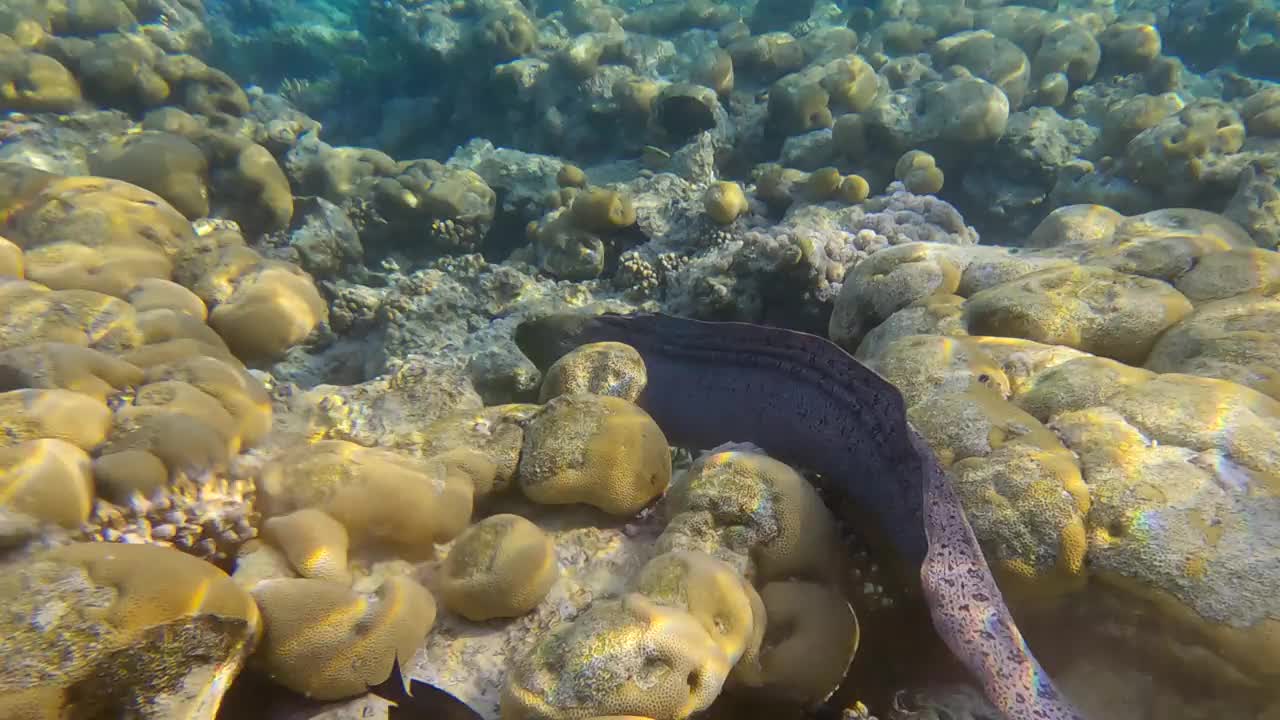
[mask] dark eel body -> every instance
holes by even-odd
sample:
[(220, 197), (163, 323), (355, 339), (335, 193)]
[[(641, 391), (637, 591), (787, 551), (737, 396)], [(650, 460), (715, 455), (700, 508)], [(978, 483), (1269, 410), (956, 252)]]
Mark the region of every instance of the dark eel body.
[[(647, 365), (648, 383), (638, 402), (654, 418), (674, 446), (708, 449), (727, 442), (752, 442), (783, 461), (807, 467), (833, 480), (855, 504), (878, 520), (877, 535), (889, 543), (898, 560), (917, 572), (935, 629), (953, 653), (983, 685), (987, 697), (1011, 720), (1083, 720), (1081, 716), (1054, 686), (1028, 648), (1005, 603), (949, 479), (926, 442), (908, 423), (904, 399), (895, 387), (833, 343), (815, 335), (743, 323), (701, 322), (660, 315), (600, 316), (558, 320), (559, 344), (549, 352), (554, 356), (588, 342), (615, 341), (635, 347)], [(525, 339), (548, 329), (521, 328)]]

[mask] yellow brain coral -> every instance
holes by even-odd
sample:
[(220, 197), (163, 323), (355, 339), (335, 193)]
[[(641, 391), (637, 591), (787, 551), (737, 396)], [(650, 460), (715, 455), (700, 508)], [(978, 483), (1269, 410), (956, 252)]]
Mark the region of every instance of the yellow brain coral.
[(546, 402), (556, 396), (577, 393), (589, 393), (616, 397), (635, 402), (646, 386), (647, 374), (643, 360), (635, 349), (626, 344), (613, 342), (583, 344), (563, 356), (549, 367), (542, 382), (540, 402)]
[(316, 325), (328, 319), (327, 307), (318, 292), (311, 277), (294, 265), (265, 258), (248, 246), (240, 233), (221, 228), (193, 240), (175, 260), (174, 279), (197, 295), (209, 309), (209, 323), (223, 338), (235, 354), (247, 363), (261, 363), (273, 360), (309, 335)]
[(106, 144), (89, 157), (90, 170), (96, 175), (115, 178), (136, 184), (160, 195), (188, 218), (195, 219), (209, 214), (209, 200), (206, 181), (208, 166), (206, 158), (198, 147), (180, 135), (154, 131), (144, 131), (123, 136)]
[(522, 615), (537, 606), (547, 594), (559, 575), (555, 547), (549, 536), (529, 520), (513, 514), (499, 514), (488, 517), (465, 530), (456, 540), (441, 569), (438, 586), (443, 602), (450, 610), (474, 621)]
[(136, 364), (148, 366), (155, 364), (154, 358), (168, 354), (166, 350), (154, 349), (158, 345), (187, 341), (198, 348), (199, 354), (219, 359), (239, 368), (243, 364), (234, 357), (221, 337), (205, 323), (186, 313), (165, 308), (155, 308), (137, 312), (137, 324), (147, 345), (129, 353), (132, 357), (145, 356), (152, 359)]
[(901, 309), (932, 296), (955, 294), (959, 286), (962, 268), (952, 256), (953, 249), (929, 243), (910, 243), (877, 251), (856, 266), (846, 277), (835, 303), (828, 328), (831, 339), (851, 352), (856, 351), (860, 342), (870, 331)]
[(143, 278), (164, 278), (172, 271), (169, 259), (156, 247), (123, 245), (117, 246), (93, 247), (74, 242), (48, 243), (28, 250), (24, 256), (26, 277), (55, 289), (76, 289), (91, 290), (118, 297), (122, 297)]
[[(217, 399), (189, 384), (175, 381), (162, 381), (142, 386), (131, 401), (118, 407), (112, 418), (112, 428), (106, 441), (98, 450), (94, 473), (102, 483), (120, 488), (133, 484), (140, 490), (157, 487), (178, 473), (197, 476), (210, 471), (226, 471), (231, 459), (242, 448), (236, 420)], [(142, 458), (142, 454), (149, 455), (160, 463)], [(163, 468), (163, 475), (155, 475), (154, 470)], [(129, 476), (136, 474), (147, 478)]]
[(643, 567), (634, 584), (634, 590), (661, 604), (686, 610), (696, 618), (734, 665), (745, 655), (758, 653), (765, 629), (764, 614), (757, 615), (753, 602), (754, 589), (731, 565), (700, 552), (678, 550), (657, 555)]
[(632, 714), (656, 720), (681, 720), (707, 708), (720, 692), (729, 669), (728, 658), (693, 616), (681, 610), (658, 605), (642, 595), (631, 593), (620, 599), (596, 602), (574, 620), (552, 629), (534, 646), (511, 662), (502, 696), (501, 711), (502, 720), (579, 720), (607, 714)]
[(327, 580), (350, 585), (352, 578), (348, 564), (349, 537), (343, 525), (324, 512), (313, 508), (309, 508), (269, 519), (263, 525), (263, 537), (282, 551), (295, 571), (304, 578)]
[(149, 310), (162, 309), (182, 313), (203, 323), (207, 318), (207, 309), (203, 301), (188, 289), (172, 281), (156, 278), (145, 278), (133, 287), (125, 298), (140, 314)]
[[(673, 515), (708, 513), (715, 533), (728, 549), (750, 556), (756, 563), (757, 577), (764, 581), (791, 577), (828, 578), (838, 570), (833, 558), (838, 557), (838, 535), (834, 519), (811, 484), (789, 466), (752, 449), (728, 449), (702, 455), (672, 488), (669, 509)], [(679, 526), (673, 523), (667, 532), (678, 531)]]
[(8, 444), (32, 439), (51, 438), (64, 440), (85, 450), (91, 450), (105, 439), (111, 420), (111, 411), (104, 403), (86, 395), (59, 389), (23, 389), (0, 394), (0, 444)]
[(551, 504), (585, 503), (617, 515), (633, 515), (665, 491), (671, 479), (671, 459), (665, 436), (651, 417), (636, 405), (618, 398), (585, 394), (570, 394), (552, 399), (526, 430), (519, 470), (519, 483), (525, 495), (536, 502)]
[(973, 334), (1018, 337), (1048, 344), (1059, 344), (1133, 364), (1141, 364), (1161, 333), (1191, 313), (1193, 307), (1183, 295), (1164, 282), (1092, 265), (1039, 271), (977, 292), (964, 304), (968, 330)]
[[(114, 248), (128, 248), (143, 252), (153, 252), (162, 258), (172, 258), (193, 241), (193, 232), (189, 222), (158, 195), (126, 182), (104, 178), (83, 176), (68, 177), (50, 176), (29, 198), (19, 198), (9, 222), (9, 238), (26, 250), (47, 245), (70, 243), (109, 252)], [(5, 174), (23, 172), (4, 165), (0, 169)]]
[(716, 223), (723, 225), (727, 225), (733, 222), (748, 209), (748, 201), (739, 183), (728, 181), (714, 183), (708, 187), (704, 195), (704, 208), (708, 216)]
[(461, 410), (445, 416), (427, 426), (421, 433), (420, 452), (427, 456), (436, 456), (447, 451), (467, 449), (481, 453), (494, 464), (495, 474), (490, 487), (476, 486), (477, 495), (486, 495), (492, 492), (502, 492), (511, 486), (517, 474), (524, 437), (524, 429), (540, 410), (539, 406), (531, 404), (507, 404), (472, 410)]
[(591, 188), (578, 193), (574, 198), (569, 211), (575, 225), (590, 232), (607, 232), (627, 227), (636, 223), (636, 212), (631, 200), (628, 196), (616, 191), (603, 188)]
[(261, 617), (253, 599), (215, 566), (170, 548), (109, 543), (78, 543), (43, 552), (0, 573), (0, 600), (7, 611), (0, 625), (0, 717), (17, 717), (16, 708), (40, 707), (46, 714), (35, 717), (73, 717), (86, 713), (153, 720), (170, 717), (209, 718), (216, 716), (222, 693), (198, 690), (224, 687), (237, 674), (261, 635)]
[(60, 389), (72, 391), (103, 401), (111, 394), (142, 382), (143, 371), (130, 363), (90, 348), (62, 343), (41, 343), (0, 352), (0, 390), (28, 388), (39, 389)]
[(340, 583), (311, 579), (271, 579), (258, 583), (251, 591), (261, 610), (265, 629), (262, 645), (254, 658), (274, 680), (288, 688), (317, 700), (331, 700), (360, 695), (389, 676), (394, 659), (406, 662), (420, 648), (435, 621), (436, 609), (434, 599), (421, 585), (406, 577), (389, 577), (371, 597)]
[(1275, 450), (1280, 433), (1280, 403), (1234, 383), (1166, 373), (1113, 394), (1104, 405), (1063, 413), (1053, 419), (1053, 427), (1077, 455), (1089, 481), (1094, 502), (1088, 518), (1091, 584), (1099, 590), (1119, 591), (1124, 607), (1157, 617), (1165, 631), (1126, 638), (1196, 674), (1197, 678), (1234, 687), (1268, 687), (1279, 655), (1275, 637), (1277, 569), (1274, 553), (1259, 550), (1274, 545), (1274, 520), (1280, 465)]
[(264, 515), (273, 516), (311, 507), (325, 511), (345, 527), (354, 543), (388, 544), (404, 556), (425, 556), (431, 554), (434, 544), (455, 538), (470, 522), (474, 489), (466, 476), (452, 473), (442, 464), (433, 464), (388, 451), (363, 447), (344, 441), (331, 440), (300, 447), (284, 454), (265, 469), (260, 486)]
[(1175, 372), (1229, 380), (1278, 398), (1280, 393), (1280, 335), (1274, 331), (1280, 321), (1280, 299), (1245, 296), (1203, 304), (1196, 312), (1164, 333), (1154, 346), (1146, 365), (1147, 369), (1164, 373)]
[(23, 255), (21, 249), (12, 242), (0, 236), (0, 277), (7, 277), (20, 278), (24, 277)]
[[(16, 198), (9, 225), (12, 240), (25, 249), (26, 276), (54, 288), (92, 290), (121, 297), (144, 278), (168, 278), (175, 254), (193, 237), (190, 224), (157, 195), (129, 183), (94, 177), (62, 177), (49, 175)], [(19, 172), (6, 165), (0, 172), (16, 176)]]
[(841, 682), (857, 650), (860, 634), (857, 619), (847, 600), (832, 587), (801, 581), (783, 581), (766, 584), (760, 592), (769, 619), (761, 659), (762, 683), (771, 693), (809, 704), (821, 703), (829, 697)]
[(1026, 600), (1053, 599), (1084, 586), (1084, 563), (1087, 546), (1085, 519), (1090, 506), (1088, 490), (1071, 453), (1064, 450), (1045, 449), (1019, 444), (1001, 446), (985, 457), (968, 458), (955, 463), (950, 473), (976, 535), (980, 538), (1006, 592)]
[(1105, 358), (1088, 356), (1070, 360), (1038, 374), (1012, 398), (1015, 403), (1043, 423), (1059, 414), (1102, 405), (1106, 397), (1122, 389), (1142, 383), (1155, 376), (1151, 371), (1133, 367)]
[(942, 170), (936, 166), (936, 162), (933, 156), (926, 152), (918, 150), (913, 150), (902, 155), (895, 165), (895, 178), (903, 182), (906, 187), (910, 192), (918, 194), (928, 194), (940, 192), (944, 182), (944, 175)]
[(915, 427), (929, 440), (942, 464), (946, 466), (967, 458), (982, 457), (1007, 444), (1018, 443), (1048, 450), (1062, 450), (1062, 444), (1050, 430), (1033, 417), (984, 386), (975, 385), (962, 391), (932, 396), (908, 409), (908, 416)]
[(51, 291), (45, 286), (27, 281), (0, 279), (0, 349), (9, 349), (44, 342), (58, 342), (89, 347), (111, 353), (126, 351), (142, 344), (143, 338), (137, 323), (137, 314), (134, 308), (124, 301), (108, 295), (88, 290), (67, 290)]
[(167, 307), (152, 307), (146, 310), (138, 310), (138, 326), (148, 345), (177, 340), (189, 340), (198, 342), (213, 357), (233, 357), (222, 338), (201, 320), (179, 310), (171, 310)]
[(10, 509), (45, 522), (53, 523), (72, 530), (88, 520), (94, 500), (93, 478), (90, 471), (90, 458), (83, 450), (63, 440), (51, 439), (39, 439), (24, 442), (8, 447), (0, 448), (0, 508)]
[(430, 456), (429, 463), (442, 465), (450, 476), (464, 476), (471, 480), (474, 498), (480, 498), (492, 492), (496, 479), (497, 465), (490, 457), (479, 451), (459, 447)]
[(327, 308), (310, 277), (295, 267), (281, 263), (267, 266), (243, 278), (230, 298), (214, 307), (209, 316), (209, 323), (225, 340), (235, 354), (248, 362), (275, 359), (289, 348), (305, 339), (321, 320), (327, 319)]
[(238, 434), (244, 447), (254, 447), (264, 439), (271, 426), (271, 408), (270, 399), (262, 383), (236, 364), (211, 357), (194, 355), (146, 366), (144, 382), (153, 383), (168, 380), (186, 383), (217, 399), (235, 421)]
[(932, 395), (963, 390), (975, 385), (985, 386), (1002, 397), (1007, 397), (1010, 392), (1010, 381), (999, 362), (969, 338), (934, 335), (909, 335), (895, 340), (882, 348), (873, 356), (861, 355), (863, 361), (899, 388), (910, 407)]

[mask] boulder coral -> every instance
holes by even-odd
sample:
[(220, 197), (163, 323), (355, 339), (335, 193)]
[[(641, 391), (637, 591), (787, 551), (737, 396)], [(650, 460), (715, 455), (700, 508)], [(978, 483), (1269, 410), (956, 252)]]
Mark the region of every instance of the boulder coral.
[(657, 603), (686, 610), (696, 618), (725, 654), (730, 664), (735, 666), (742, 658), (758, 658), (765, 633), (766, 616), (757, 612), (757, 592), (732, 566), (704, 553), (693, 551), (675, 551), (657, 555), (643, 567), (634, 582), (634, 589)]
[(517, 482), (525, 496), (536, 502), (548, 504), (586, 503), (616, 515), (633, 515), (665, 491), (671, 479), (671, 461), (665, 437), (654, 421), (640, 408), (624, 399), (580, 393), (560, 396), (551, 400), (526, 429)]
[(580, 346), (553, 363), (547, 370), (542, 383), (540, 400), (545, 403), (555, 396), (579, 393), (587, 393), (617, 397), (634, 403), (644, 390), (647, 383), (647, 374), (643, 361), (638, 352), (629, 346), (619, 343), (595, 343)]
[[(1258, 248), (1247, 230), (1224, 216), (1192, 208), (1171, 208), (1128, 216), (1095, 204), (1053, 210), (1019, 250), (936, 246), (879, 250), (848, 275), (838, 302), (831, 333), (903, 390), (910, 418), (946, 463), (973, 527), (1011, 603), (1030, 613), (1070, 596), (1088, 605), (1097, 638), (1160, 660), (1161, 672), (1200, 672), (1217, 687), (1239, 688), (1252, 702), (1266, 703), (1267, 692), (1253, 693), (1269, 675), (1257, 659), (1274, 656), (1273, 625), (1279, 615), (1262, 588), (1276, 574), (1274, 559), (1255, 549), (1271, 545), (1274, 523), (1261, 518), (1272, 505), (1276, 434), (1273, 377), (1271, 264), (1275, 253)], [(904, 285), (881, 288), (877, 283), (928, 254), (947, 261), (960, 275), (954, 289), (935, 265), (925, 282), (879, 312), (875, 303)], [(706, 538), (709, 522), (674, 518), (667, 531)], [(1152, 622), (1169, 630), (1148, 638)]]
[(772, 696), (787, 698), (805, 705), (825, 702), (839, 686), (857, 650), (860, 634), (857, 618), (848, 602), (840, 592), (830, 586), (797, 580), (769, 582), (760, 589), (760, 596), (769, 621), (760, 658), (760, 683)]
[[(526, 359), (507, 337), (524, 315), (567, 306), (667, 312), (822, 331), (900, 389), (910, 419), (946, 466), (975, 533), (1019, 619), (1045, 610), (1074, 636), (1053, 672), (1087, 716), (1268, 717), (1277, 711), (1280, 457), (1280, 186), (1277, 16), (1265, 3), (1179, 2), (1156, 10), (1091, 2), (758, 3), (754, 11), (712, 0), (630, 7), (592, 0), (543, 7), (506, 0), (374, 3), (349, 32), (299, 18), (290, 4), (232, 3), (208, 19), (196, 3), (125, 0), (13, 0), (0, 7), (0, 597), (0, 717), (214, 717), (226, 687), (247, 661), (280, 685), (321, 700), (358, 700), (398, 662), (493, 718), (678, 720), (704, 713), (723, 692), (810, 708), (832, 696), (861, 640), (846, 583), (875, 598), (875, 570), (850, 578), (838, 519), (803, 473), (749, 445), (676, 449), (641, 405), (659, 391), (634, 348), (608, 343)], [(1102, 655), (1149, 686), (1147, 708), (1105, 697), (1126, 675), (1089, 667)], [(265, 46), (330, 58), (313, 72), (255, 62)], [(406, 97), (402, 62), (408, 56), (436, 78)], [(340, 145), (373, 137), (384, 150)], [(355, 386), (319, 384), (380, 374)]]
[[(194, 298), (169, 285), (168, 295), (184, 295), (176, 309), (189, 308), (188, 314), (205, 316), (234, 352), (250, 363), (273, 359), (302, 340), (327, 317), (327, 308), (310, 277), (291, 264), (266, 259), (248, 247), (239, 234), (228, 230), (196, 234), (187, 219), (156, 194), (120, 180), (91, 177), (64, 177), (5, 163), (0, 169), (16, 189), (3, 199), (6, 237), (22, 250), (25, 279), (60, 293), (37, 299), (36, 286), (23, 293), (33, 304), (9, 306), (9, 317), (47, 318), (45, 323), (68, 313), (51, 309), (67, 304), (80, 309), (72, 312), (116, 315), (121, 325), (135, 324), (136, 308), (106, 298), (142, 299), (138, 292), (149, 287), (154, 295), (166, 281), (175, 281), (193, 292)], [(107, 334), (113, 342), (76, 342), (109, 351), (131, 350), (142, 342), (120, 334), (123, 330)], [(32, 335), (48, 335), (51, 331), (23, 322), (25, 333), (4, 343), (8, 346), (30, 343)], [(143, 309), (156, 309), (145, 302)]]
[(467, 528), (452, 545), (439, 575), (439, 590), (443, 603), (452, 611), (475, 622), (524, 615), (544, 599), (559, 575), (555, 548), (551, 540), (537, 525), (517, 515), (496, 513)]
[(394, 659), (412, 657), (435, 622), (436, 608), (432, 595), (416, 582), (406, 577), (390, 577), (373, 593), (365, 594), (340, 583), (318, 579), (269, 579), (254, 585), (251, 592), (262, 612), (263, 632), (262, 646), (253, 659), (277, 682), (308, 697), (324, 701), (360, 695), (389, 676)]
[[(659, 605), (634, 592), (619, 599), (594, 603), (573, 621), (561, 624), (539, 639), (538, 644), (511, 665), (503, 692), (501, 718), (508, 720), (554, 717), (573, 720), (608, 714), (632, 714), (656, 720), (681, 720), (709, 707), (722, 688), (730, 668), (728, 658), (695, 617), (684, 611)], [(612, 670), (603, 674), (596, 669), (604, 665)]]
[(5, 651), (0, 662), (0, 713), (8, 717), (60, 717), (72, 713), (108, 713), (156, 720), (174, 715), (211, 720), (218, 712), (223, 688), (238, 673), (262, 636), (263, 618), (254, 600), (216, 567), (173, 549), (142, 545), (77, 543), (41, 552), (0, 572), (0, 594), (8, 610), (1, 646)]
[(260, 485), (262, 509), (269, 518), (308, 508), (320, 509), (344, 526), (353, 544), (385, 545), (396, 549), (399, 554), (419, 558), (431, 555), (434, 544), (451, 540), (465, 529), (472, 516), (473, 488), (470, 478), (439, 463), (431, 463), (386, 450), (362, 447), (345, 441), (327, 440), (288, 451), (264, 470)]
[(823, 580), (835, 577), (838, 539), (834, 518), (808, 481), (792, 468), (751, 448), (726, 448), (703, 455), (678, 479), (671, 491), (667, 509), (673, 519), (658, 542), (659, 549), (703, 549), (722, 559), (725, 552), (748, 557), (753, 565), (752, 579), (758, 582), (795, 577)]

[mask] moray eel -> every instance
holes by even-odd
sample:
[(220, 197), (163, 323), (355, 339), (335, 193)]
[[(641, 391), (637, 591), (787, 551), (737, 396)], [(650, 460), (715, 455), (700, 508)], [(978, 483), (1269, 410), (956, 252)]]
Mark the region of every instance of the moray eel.
[(707, 449), (728, 442), (752, 442), (781, 460), (814, 470), (831, 479), (878, 522), (878, 535), (891, 545), (895, 556), (918, 575), (934, 627), (952, 652), (981, 683), (989, 700), (1010, 720), (1083, 720), (1082, 716), (1056, 688), (1029, 649), (1010, 614), (950, 481), (926, 442), (908, 422), (904, 399), (895, 387), (830, 341), (810, 334), (743, 323), (704, 322), (651, 314), (629, 315), (559, 315), (528, 322), (517, 330), (517, 343), (540, 367), (585, 342), (615, 341), (634, 346), (646, 364), (649, 382), (637, 402), (655, 419), (673, 445)]

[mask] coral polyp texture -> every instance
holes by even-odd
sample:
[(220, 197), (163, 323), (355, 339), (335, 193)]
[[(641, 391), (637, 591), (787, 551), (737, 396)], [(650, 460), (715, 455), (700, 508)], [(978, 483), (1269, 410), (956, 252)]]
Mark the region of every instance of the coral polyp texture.
[[(1280, 712), (1280, 262), (1280, 23), (1275, 2), (919, 0), (868, 3), (390, 0), (373, 3), (11, 0), (0, 7), (0, 597), (0, 717), (296, 717), (282, 688), (331, 704), (302, 717), (387, 717), (386, 702), (367, 695), (393, 668), (455, 696), (486, 719), (794, 717), (825, 702), (847, 716), (996, 717), (931, 646), (902, 629), (927, 627), (913, 588), (892, 580), (871, 519), (838, 492), (863, 472), (824, 473), (762, 450), (777, 438), (742, 437), (720, 447), (670, 447), (707, 424), (728, 425), (737, 408), (699, 406), (702, 389), (750, 402), (766, 389), (671, 336), (657, 353), (615, 342), (562, 345), (583, 317), (640, 311), (784, 328), (827, 337), (891, 383), (943, 469), (1027, 643), (1059, 689), (1089, 720), (1269, 718)], [(695, 393), (671, 389), (656, 355), (704, 364)], [(737, 360), (766, 371), (781, 362), (778, 348), (758, 342)]]
[(372, 595), (361, 593), (342, 583), (318, 579), (286, 578), (263, 580), (252, 587), (253, 596), (262, 611), (264, 628), (263, 645), (256, 656), (272, 679), (307, 696), (321, 700), (348, 697), (362, 693), (388, 675), (395, 657), (411, 657), (435, 621), (436, 607), (431, 595), (421, 585), (406, 577), (391, 577)]
[[(546, 717), (587, 718), (600, 714), (633, 714), (653, 718), (685, 718), (710, 706), (724, 683), (731, 665), (726, 654), (694, 616), (685, 611), (658, 605), (641, 594), (629, 594), (620, 599), (596, 603), (574, 620), (555, 629), (510, 668), (503, 694), (502, 717), (511, 720)], [(596, 669), (603, 664), (610, 669), (602, 673)]]
[(578, 393), (554, 397), (527, 427), (517, 480), (524, 495), (535, 502), (552, 504), (585, 503), (617, 515), (630, 515), (637, 512), (665, 491), (671, 479), (671, 459), (665, 437), (655, 422), (640, 408), (620, 398), (586, 393)]
[(453, 611), (469, 619), (479, 621), (502, 617), (516, 617), (527, 613), (544, 599), (559, 573), (554, 544), (549, 537), (533, 523), (517, 515), (497, 514), (484, 519), (464, 531), (450, 551), (440, 577), (440, 590), (444, 603)]

